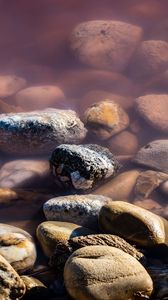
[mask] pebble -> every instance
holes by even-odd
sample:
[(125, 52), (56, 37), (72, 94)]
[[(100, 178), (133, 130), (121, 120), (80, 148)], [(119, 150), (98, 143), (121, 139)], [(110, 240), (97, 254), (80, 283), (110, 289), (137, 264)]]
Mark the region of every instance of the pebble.
[(25, 296), (26, 299), (44, 299), (42, 298), (48, 299), (47, 296), (49, 296), (49, 289), (39, 280), (38, 279), (31, 276), (27, 276), (23, 275), (25, 276), (21, 276), (21, 278), (23, 281), (26, 287), (26, 291)]
[(86, 190), (94, 188), (100, 182), (115, 175), (119, 167), (119, 164), (112, 154), (108, 149), (95, 144), (77, 145), (72, 145), (64, 144), (57, 147), (53, 152), (50, 159), (52, 174), (58, 179), (62, 182), (63, 186), (73, 188), (77, 190)]
[(135, 134), (132, 133), (126, 130), (124, 130), (113, 137), (109, 140), (108, 141), (108, 147), (114, 154), (119, 155), (129, 155), (134, 154), (137, 152), (138, 148), (138, 140)]
[(150, 125), (155, 129), (162, 131), (164, 133), (168, 133), (168, 94), (163, 94), (159, 95), (153, 94), (149, 94), (151, 95), (147, 95), (137, 98), (136, 101), (136, 108), (141, 117)]
[[(103, 101), (104, 99), (108, 99), (113, 102), (113, 101), (120, 105), (123, 109), (127, 110), (133, 107), (134, 103), (133, 98), (130, 96), (126, 96), (118, 94), (113, 93), (108, 91), (100, 90), (92, 90), (87, 93), (86, 93), (82, 99), (79, 103), (82, 112), (86, 109), (91, 105), (95, 103)], [(81, 105), (81, 101), (82, 103), (82, 108)]]
[(165, 194), (166, 195), (168, 195), (168, 180), (167, 180), (161, 184), (160, 187), (161, 192)]
[(131, 66), (130, 66), (133, 77), (142, 77), (140, 78), (152, 77), (159, 73), (161, 73), (167, 69), (168, 63), (168, 44), (166, 41), (156, 40), (146, 40), (141, 43), (137, 48), (137, 50), (134, 56)]
[(77, 250), (73, 253), (65, 264), (64, 273), (64, 280), (66, 288), (70, 296), (75, 300), (79, 299), (86, 300), (100, 300), (104, 299), (108, 300), (115, 299), (125, 300), (136, 299), (149, 299), (153, 290), (153, 285), (152, 280), (147, 272), (144, 268), (135, 258), (119, 249), (107, 246), (88, 246)]
[(8, 97), (14, 94), (18, 91), (26, 86), (26, 80), (23, 78), (13, 75), (0, 75), (0, 98), (3, 98)]
[(162, 207), (159, 203), (152, 199), (135, 199), (133, 202), (133, 204), (141, 207), (145, 209), (149, 210), (153, 212), (155, 212), (155, 210), (159, 209), (163, 208)]
[(62, 241), (65, 241), (72, 237), (83, 235), (87, 235), (93, 233), (93, 231), (92, 230), (73, 223), (62, 222), (54, 221), (46, 221), (42, 223), (37, 227), (36, 234), (37, 238), (43, 250), (44, 254), (48, 257), (50, 257), (53, 253), (57, 244)]
[(0, 272), (1, 276), (0, 287), (0, 299), (2, 300), (6, 300), (10, 299), (15, 300), (21, 299), (25, 293), (25, 286), (23, 281), (9, 263), (0, 255)]
[(0, 223), (0, 255), (2, 255), (11, 265), (19, 274), (21, 274), (33, 268), (34, 264), (36, 260), (36, 249), (34, 243), (30, 234), (23, 230), (14, 226), (9, 225)]
[(144, 255), (140, 252), (134, 247), (132, 246), (123, 239), (115, 235), (105, 234), (93, 234), (95, 235), (90, 235), (82, 236), (71, 238), (67, 241), (63, 241), (59, 243), (56, 247), (54, 252), (50, 259), (50, 266), (59, 272), (64, 270), (63, 269), (66, 261), (71, 254), (78, 249), (84, 247), (89, 246), (102, 245), (106, 246), (115, 247), (131, 255), (141, 262), (145, 260)]
[(148, 198), (150, 194), (166, 180), (168, 180), (168, 174), (167, 174), (160, 172), (149, 170), (148, 171), (140, 172), (142, 173), (138, 176), (135, 187), (135, 194), (137, 197)]
[(56, 221), (73, 222), (73, 220), (77, 224), (98, 230), (98, 218), (99, 212), (102, 206), (112, 200), (111, 198), (99, 195), (86, 194), (88, 195), (76, 195), (62, 196), (51, 199), (44, 203), (43, 208), (44, 213), (47, 220)]
[(37, 111), (13, 114), (0, 114), (0, 149), (5, 152), (9, 153), (27, 155), (33, 155), (48, 154), (58, 145), (62, 143), (76, 143), (80, 142), (84, 138), (86, 134), (86, 130), (83, 124), (80, 120), (75, 112), (71, 110), (47, 109), (45, 110)]
[(19, 107), (20, 105), (24, 110), (28, 111), (40, 109), (44, 109), (47, 107), (60, 107), (61, 109), (61, 104), (63, 108), (63, 103), (61, 102), (64, 102), (65, 98), (63, 91), (58, 87), (53, 85), (44, 85), (40, 86), (34, 86), (23, 89), (20, 91), (15, 95), (16, 103)]
[[(83, 97), (84, 94), (94, 89), (100, 89), (108, 91), (115, 93), (119, 93), (124, 96), (129, 96), (133, 94), (138, 87), (133, 83), (130, 79), (123, 75), (115, 72), (112, 72), (105, 70), (85, 69), (81, 70), (67, 70), (62, 73), (58, 79), (57, 83), (60, 88), (64, 91), (66, 96), (74, 98)], [(81, 107), (83, 104), (80, 100)]]
[(137, 163), (137, 164), (145, 166), (158, 170), (162, 172), (168, 173), (168, 139), (162, 139), (158, 140), (155, 140), (150, 142), (139, 150), (135, 156), (133, 160), (133, 162)]
[(122, 108), (119, 104), (113, 101), (105, 100), (106, 101), (99, 102), (92, 105), (85, 111), (84, 116), (84, 122), (86, 126), (89, 130), (89, 132), (92, 132), (98, 139), (102, 140), (106, 140), (123, 130), (129, 126), (129, 118), (127, 114)]
[(130, 59), (131, 58), (141, 39), (142, 34), (142, 30), (140, 27), (127, 23), (119, 21), (109, 20), (95, 20), (78, 24), (74, 29), (71, 35), (70, 46), (72, 51), (79, 60), (81, 62), (91, 67), (103, 69), (107, 69), (119, 72), (124, 70), (128, 64)]
[(135, 184), (136, 184), (136, 181), (140, 173), (140, 171), (135, 169), (132, 169), (132, 170), (124, 172), (120, 174), (113, 179), (99, 187), (94, 191), (93, 192), (94, 194), (98, 194), (110, 197), (114, 200), (129, 200), (131, 197), (133, 193)]
[(21, 107), (12, 105), (7, 103), (4, 101), (0, 100), (0, 113), (12, 113), (10, 112), (16, 113), (21, 112), (23, 111)]
[(16, 160), (10, 161), (4, 164), (0, 169), (0, 187), (5, 188), (23, 188), (30, 187), (35, 184), (39, 186), (46, 184), (46, 181), (49, 176), (50, 172), (49, 163), (47, 160), (40, 160), (22, 159), (18, 159), (20, 160)]
[(120, 201), (114, 201), (102, 207), (100, 211), (99, 218), (99, 224), (102, 231), (106, 233), (116, 234), (116, 235), (120, 236), (130, 242), (142, 247), (151, 247), (158, 244), (168, 244), (168, 221), (163, 219), (149, 211), (142, 208), (126, 202)]

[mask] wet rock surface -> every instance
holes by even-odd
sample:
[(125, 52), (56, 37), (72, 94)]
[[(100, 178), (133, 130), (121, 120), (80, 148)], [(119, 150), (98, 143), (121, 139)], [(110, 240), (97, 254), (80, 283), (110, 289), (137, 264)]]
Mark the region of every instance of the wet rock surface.
[(119, 249), (113, 247), (103, 246), (88, 246), (75, 251), (70, 257), (66, 263), (64, 271), (64, 275), (65, 285), (68, 292), (74, 299), (119, 299), (124, 300), (138, 297), (140, 299), (149, 299), (153, 289), (153, 284), (151, 278), (141, 264), (133, 257)]
[(106, 69), (110, 69), (114, 71), (123, 71), (127, 65), (133, 53), (141, 39), (142, 31), (140, 27), (130, 24), (118, 21), (107, 20), (97, 20), (95, 21), (90, 21), (82, 23), (76, 26), (72, 33), (71, 38), (71, 48), (74, 53), (81, 62), (87, 65), (98, 68)]
[(99, 195), (86, 194), (88, 195), (76, 195), (57, 197), (49, 200), (43, 205), (43, 209), (45, 216), (47, 220), (55, 221), (72, 222), (75, 220), (76, 224), (97, 230), (98, 230), (98, 218), (99, 212), (102, 206), (108, 202), (112, 201), (111, 198)]
[(23, 155), (34, 155), (47, 154), (51, 152), (55, 147), (57, 145), (64, 142), (72, 142), (76, 143), (81, 141), (86, 136), (86, 130), (83, 124), (77, 116), (75, 112), (71, 110), (45, 109), (47, 110), (29, 112), (29, 113), (8, 114), (4, 114), (0, 115), (0, 149), (5, 152)]
[(87, 190), (91, 189), (97, 185), (100, 182), (115, 175), (119, 167), (119, 164), (113, 155), (108, 149), (95, 144), (81, 145), (68, 145), (64, 144), (57, 147), (53, 152), (50, 159), (51, 170), (58, 180), (60, 180), (65, 187), (73, 188), (77, 190)]

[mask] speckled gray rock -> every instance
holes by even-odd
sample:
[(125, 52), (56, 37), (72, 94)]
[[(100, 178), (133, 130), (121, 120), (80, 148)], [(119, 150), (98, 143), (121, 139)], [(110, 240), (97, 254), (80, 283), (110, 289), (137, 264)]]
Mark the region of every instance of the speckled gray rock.
[(127, 65), (139, 42), (141, 38), (142, 32), (141, 28), (128, 23), (112, 20), (94, 20), (92, 21), (84, 22), (77, 25), (73, 31), (71, 35), (70, 41), (70, 45), (73, 52), (77, 57), (79, 61), (87, 65), (101, 69), (110, 69), (114, 71), (123, 71)]
[(143, 254), (136, 249), (136, 248), (132, 246), (123, 239), (115, 235), (107, 234), (93, 234), (95, 235), (90, 235), (82, 236), (71, 238), (67, 241), (63, 241), (58, 244), (53, 254), (50, 259), (50, 266), (54, 268), (58, 271), (61, 272), (63, 269), (66, 261), (71, 254), (78, 249), (83, 248), (81, 247), (100, 245), (115, 247), (131, 255), (142, 262), (146, 260)]
[(56, 178), (60, 180), (65, 187), (69, 187), (81, 190), (87, 190), (92, 188), (96, 186), (100, 182), (115, 175), (119, 167), (119, 164), (112, 154), (108, 149), (95, 144), (81, 145), (68, 145), (64, 144), (57, 147), (53, 152), (50, 160), (51, 168), (53, 174)]
[(2, 255), (11, 265), (17, 272), (21, 274), (22, 273), (31, 269), (34, 265), (36, 258), (36, 249), (31, 236), (25, 231), (21, 229), (14, 226), (9, 225), (0, 223), (0, 255)]
[(135, 258), (121, 250), (113, 247), (105, 246), (88, 246), (77, 250), (70, 256), (65, 265), (64, 272), (64, 280), (67, 291), (74, 300), (112, 300), (112, 299), (116, 300), (149, 299), (153, 290), (153, 284), (149, 275), (145, 269)]
[(10, 153), (27, 155), (28, 154), (34, 155), (38, 154), (47, 154), (51, 153), (58, 144), (65, 143), (78, 143), (84, 138), (86, 134), (86, 130), (83, 124), (77, 116), (75, 112), (71, 110), (48, 109), (44, 110), (23, 113), (11, 114), (0, 114), (0, 149), (5, 152)]
[(6, 260), (0, 254), (0, 279), (1, 277), (0, 284), (0, 299), (3, 300), (17, 300), (22, 298), (25, 293), (25, 286), (23, 281), (16, 272)]
[(99, 212), (102, 206), (107, 203), (111, 201), (111, 198), (99, 195), (86, 194), (88, 195), (73, 195), (57, 197), (49, 200), (43, 205), (43, 209), (45, 216), (47, 220), (55, 221), (74, 222), (77, 224), (91, 228), (98, 229), (98, 218)]
[(149, 143), (140, 149), (133, 159), (133, 162), (137, 163), (137, 164), (146, 166), (163, 172), (168, 173), (168, 139), (164, 139), (166, 140), (155, 140)]

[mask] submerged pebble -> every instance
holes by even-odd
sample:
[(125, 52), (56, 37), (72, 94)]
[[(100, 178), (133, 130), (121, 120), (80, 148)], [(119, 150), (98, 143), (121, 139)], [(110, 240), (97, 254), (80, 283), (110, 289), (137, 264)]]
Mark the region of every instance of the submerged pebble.
[(78, 299), (87, 300), (99, 300), (104, 299), (108, 300), (115, 299), (125, 300), (136, 299), (149, 299), (153, 290), (153, 285), (152, 280), (147, 272), (144, 268), (135, 258), (119, 249), (107, 246), (88, 246), (77, 250), (73, 253), (65, 264), (64, 273), (64, 279), (66, 288), (71, 297), (76, 300)]
[(14, 94), (19, 90), (25, 87), (26, 85), (26, 80), (23, 78), (13, 75), (0, 75), (0, 98), (5, 98), (10, 96)]
[(64, 144), (59, 146), (54, 150), (50, 159), (51, 169), (52, 172), (55, 177), (60, 180), (65, 187), (68, 187), (81, 190), (86, 190), (91, 189), (97, 185), (98, 183), (115, 175), (119, 167), (119, 164), (112, 154), (108, 149), (95, 144), (79, 145), (68, 145)]
[(38, 279), (31, 276), (29, 276), (23, 275), (25, 276), (21, 276), (21, 280), (22, 279), (24, 283), (26, 288), (25, 299), (43, 299), (44, 297), (46, 300), (50, 293), (49, 294), (49, 289), (39, 280)]
[(71, 35), (70, 44), (72, 50), (80, 62), (90, 66), (102, 69), (108, 69), (119, 72), (124, 70), (128, 64), (130, 59), (136, 48), (141, 39), (142, 34), (142, 30), (140, 27), (127, 23), (119, 21), (109, 20), (95, 20), (78, 24), (74, 29)]
[(36, 234), (37, 238), (40, 243), (42, 248), (45, 255), (49, 257), (54, 253), (55, 248), (59, 242), (68, 240), (71, 237), (73, 237), (81, 235), (87, 235), (93, 233), (93, 231), (92, 230), (73, 223), (63, 222), (51, 221), (47, 221), (42, 223), (37, 227)]
[(85, 112), (84, 115), (84, 122), (89, 130), (89, 132), (91, 132), (96, 135), (98, 139), (104, 140), (108, 139), (117, 133), (118, 133), (128, 127), (129, 123), (129, 118), (127, 114), (119, 104), (113, 101), (106, 100), (94, 104), (89, 107)]
[(85, 226), (89, 228), (93, 228), (98, 230), (98, 215), (100, 210), (103, 205), (111, 201), (111, 198), (99, 195), (86, 194), (88, 195), (76, 195), (62, 196), (54, 198), (49, 200), (43, 205), (43, 209), (46, 219), (49, 220), (55, 221), (74, 222), (82, 226)]
[(168, 139), (163, 139), (159, 140), (155, 140), (151, 142), (150, 142), (139, 150), (135, 156), (133, 160), (133, 162), (137, 163), (137, 164), (145, 166), (167, 173), (168, 171)]
[(13, 114), (0, 114), (0, 149), (5, 152), (10, 153), (24, 155), (33, 155), (48, 154), (54, 149), (56, 145), (63, 143), (77, 143), (84, 139), (86, 134), (86, 130), (83, 124), (80, 120), (75, 112), (71, 110), (45, 109), (45, 110), (21, 113)]

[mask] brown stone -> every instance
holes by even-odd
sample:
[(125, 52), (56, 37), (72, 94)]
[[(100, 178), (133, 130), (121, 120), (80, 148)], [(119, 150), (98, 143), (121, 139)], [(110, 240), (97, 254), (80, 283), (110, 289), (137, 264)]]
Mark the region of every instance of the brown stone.
[(138, 148), (138, 140), (136, 136), (132, 133), (128, 131), (125, 130), (111, 138), (108, 142), (108, 146), (109, 148), (114, 154), (119, 155), (130, 155), (136, 153), (136, 152)]
[(20, 77), (18, 77), (14, 75), (0, 75), (0, 98), (4, 98), (10, 96), (14, 94), (19, 90), (25, 87), (26, 85), (26, 80)]

